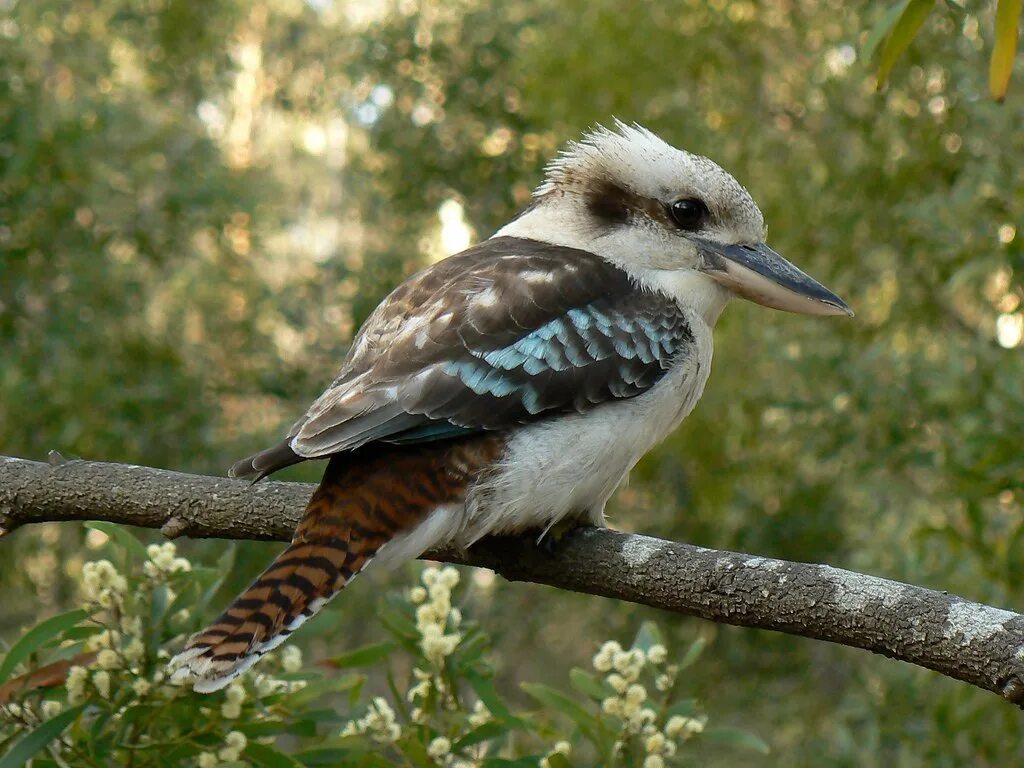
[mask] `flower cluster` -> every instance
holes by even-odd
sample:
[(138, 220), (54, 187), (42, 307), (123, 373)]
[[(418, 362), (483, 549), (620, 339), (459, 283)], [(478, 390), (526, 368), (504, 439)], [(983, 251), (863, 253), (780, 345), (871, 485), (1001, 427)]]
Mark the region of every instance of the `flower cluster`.
[(676, 754), (679, 743), (702, 731), (706, 721), (703, 717), (693, 718), (676, 715), (669, 717), (661, 729), (658, 724), (661, 717), (657, 708), (650, 705), (648, 690), (639, 679), (645, 669), (655, 674), (655, 688), (662, 692), (670, 691), (678, 674), (678, 668), (674, 665), (663, 666), (667, 659), (667, 649), (661, 644), (652, 644), (645, 652), (637, 648), (624, 650), (618, 642), (608, 641), (602, 645), (592, 661), (595, 670), (605, 675), (605, 680), (615, 693), (601, 701), (602, 711), (618, 720), (622, 726), (622, 735), (616, 746), (622, 750), (626, 739), (635, 739), (643, 746), (643, 768), (665, 768), (665, 758), (671, 758)]
[(166, 542), (162, 544), (155, 544), (148, 546), (146, 550), (149, 560), (142, 566), (146, 576), (152, 579), (156, 579), (166, 575), (170, 575), (183, 572), (191, 571), (191, 564), (186, 558), (178, 557), (175, 544), (171, 542)]
[(341, 733), (342, 736), (363, 735), (368, 735), (375, 741), (381, 744), (390, 744), (395, 742), (401, 737), (401, 728), (396, 720), (395, 712), (385, 698), (377, 696), (371, 703), (365, 716), (347, 723)]
[(110, 609), (122, 603), (128, 587), (126, 578), (120, 574), (110, 561), (106, 559), (87, 563), (83, 566), (81, 585), (84, 599), (87, 605), (106, 609)]
[[(316, 729), (318, 697), (346, 691), (358, 698), (364, 678), (354, 675), (335, 676), (298, 697), (292, 695), (305, 686), (302, 652), (293, 645), (268, 658), (257, 673), (245, 672), (219, 693), (201, 697), (168, 679), (165, 666), (170, 653), (200, 623), (192, 594), (211, 595), (217, 581), (213, 569), (195, 569), (169, 544), (149, 546), (144, 562), (123, 577), (107, 559), (83, 567), (82, 590), (88, 620), (78, 611), (67, 613), (66, 629), (45, 641), (24, 665), (29, 680), (33, 664), (71, 658), (63, 690), (31, 688), (0, 708), (0, 744), (77, 706), (77, 724), (41, 748), (54, 764), (135, 764), (140, 768), (157, 768), (165, 763), (158, 744), (176, 743), (176, 762), (206, 768), (271, 761), (278, 752), (275, 733), (302, 733), (287, 747), (305, 749), (338, 737), (338, 730)], [(496, 688), (488, 637), (451, 604), (460, 573), (452, 567), (427, 567), (405, 600), (388, 600), (381, 621), (397, 642), (372, 644), (334, 659), (338, 669), (370, 663), (383, 667), (393, 694), (374, 698), (340, 730), (347, 754), (447, 768), (478, 768), (493, 761), (524, 761), (546, 768), (574, 763), (665, 768), (682, 760), (680, 745), (705, 729), (691, 702), (675, 700), (679, 667), (670, 664), (656, 627), (642, 626), (633, 649), (606, 642), (592, 659), (598, 674), (573, 669), (572, 684), (590, 700), (587, 708), (572, 705), (564, 694), (540, 684), (523, 684), (523, 690), (541, 706), (536, 716), (515, 715)], [(395, 669), (412, 669), (405, 690), (397, 686)], [(548, 750), (532, 750), (529, 745), (554, 742)], [(397, 667), (390, 662), (396, 654), (406, 654)], [(566, 715), (575, 726), (563, 731)], [(697, 657), (691, 648), (685, 665)]]
[(425, 657), (436, 667), (443, 666), (445, 659), (452, 654), (462, 638), (457, 631), (447, 632), (449, 625), (454, 631), (461, 623), (461, 613), (451, 605), (451, 592), (459, 581), (459, 573), (454, 567), (436, 568), (425, 568), (421, 576), (424, 587), (415, 587), (410, 592), (410, 600), (418, 605), (416, 612), (416, 627), (421, 636), (420, 647)]
[(244, 734), (236, 730), (228, 733), (225, 738), (225, 745), (216, 752), (205, 752), (200, 754), (197, 759), (198, 768), (213, 768), (221, 763), (233, 763), (239, 761), (243, 752), (248, 745), (248, 739)]

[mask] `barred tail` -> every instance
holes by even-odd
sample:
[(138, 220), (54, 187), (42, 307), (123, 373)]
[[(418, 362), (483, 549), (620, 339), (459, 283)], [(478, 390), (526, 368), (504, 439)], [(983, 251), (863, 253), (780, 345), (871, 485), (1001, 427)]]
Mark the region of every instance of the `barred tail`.
[[(353, 542), (347, 531), (336, 531), (339, 535), (294, 540), (275, 560), (211, 625), (190, 639), (183, 650), (172, 660), (173, 678), (193, 681), (194, 691), (205, 693), (221, 689), (247, 670), (264, 655), (277, 647), (351, 581), (388, 539), (383, 534)], [(305, 513), (322, 518), (331, 501), (315, 495)]]
[(192, 637), (171, 663), (173, 679), (192, 681), (195, 691), (205, 693), (222, 689), (282, 642), (344, 587), (390, 542), (403, 534), (420, 531), (419, 535), (402, 536), (404, 543), (388, 549), (387, 560), (416, 557), (445, 533), (431, 525), (419, 526), (435, 510), (463, 499), (469, 483), (497, 456), (503, 443), (493, 436), (466, 441), (449, 441), (412, 447), (372, 449), (332, 457), (321, 482), (311, 498), (291, 544), (275, 560), (209, 627)]

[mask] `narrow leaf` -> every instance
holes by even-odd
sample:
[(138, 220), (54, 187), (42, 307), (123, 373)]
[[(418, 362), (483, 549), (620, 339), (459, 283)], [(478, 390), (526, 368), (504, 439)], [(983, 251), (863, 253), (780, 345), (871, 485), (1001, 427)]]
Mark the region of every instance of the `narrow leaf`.
[(683, 670), (693, 665), (698, 659), (706, 646), (707, 642), (706, 638), (700, 637), (691, 644), (682, 660), (679, 664), (679, 669)]
[(466, 678), (476, 694), (492, 714), (505, 720), (515, 720), (512, 713), (498, 695), (496, 691), (492, 680), (475, 673), (467, 673)]
[(660, 630), (654, 622), (646, 621), (642, 624), (634, 640), (632, 647), (639, 650), (646, 652), (654, 645), (664, 645), (664, 640)]
[(868, 62), (873, 57), (880, 43), (890, 32), (906, 6), (908, 0), (905, 0), (892, 6), (872, 29), (865, 41), (860, 54), (861, 61)]
[(326, 677), (310, 682), (305, 686), (286, 696), (287, 700), (293, 709), (306, 705), (322, 697), (346, 692), (361, 683), (364, 678), (357, 674), (351, 673), (338, 677)]
[(561, 692), (543, 685), (534, 683), (522, 683), (520, 687), (530, 696), (549, 709), (559, 712), (570, 718), (583, 732), (589, 734), (593, 732), (595, 717), (577, 703)]
[(503, 736), (509, 732), (509, 728), (504, 723), (497, 721), (489, 721), (471, 730), (456, 741), (453, 745), (453, 751), (458, 751), (483, 742), (492, 740)]
[(893, 67), (899, 58), (904, 53), (918, 33), (934, 6), (934, 0), (909, 0), (900, 15), (891, 33), (885, 42), (881, 53), (876, 85), (879, 89), (886, 83)]
[(6, 681), (19, 663), (23, 661), (50, 640), (65, 630), (74, 626), (86, 618), (90, 614), (83, 610), (75, 610), (52, 617), (36, 625), (22, 636), (12, 647), (0, 663), (0, 683)]
[(64, 731), (78, 716), (86, 706), (84, 704), (68, 710), (45, 722), (29, 733), (12, 747), (0, 760), (0, 768), (23, 768), (29, 760), (54, 740), (61, 736)]
[(302, 764), (290, 756), (268, 746), (252, 742), (245, 748), (245, 755), (253, 764), (267, 768), (301, 768)]
[(370, 665), (388, 656), (396, 647), (395, 643), (387, 641), (367, 645), (328, 660), (324, 662), (334, 668), (346, 668)]
[(768, 744), (753, 734), (741, 729), (728, 727), (706, 729), (700, 738), (726, 745), (748, 749), (765, 755), (770, 754), (771, 750)]
[(995, 24), (995, 41), (990, 62), (989, 84), (991, 96), (1000, 102), (1005, 98), (1013, 70), (1018, 44), (1018, 29), (1022, 6), (1021, 0), (998, 0)]
[(610, 685), (600, 680), (593, 675), (579, 668), (574, 668), (570, 670), (570, 681), (573, 687), (585, 695), (596, 701), (600, 701), (614, 694), (614, 692)]

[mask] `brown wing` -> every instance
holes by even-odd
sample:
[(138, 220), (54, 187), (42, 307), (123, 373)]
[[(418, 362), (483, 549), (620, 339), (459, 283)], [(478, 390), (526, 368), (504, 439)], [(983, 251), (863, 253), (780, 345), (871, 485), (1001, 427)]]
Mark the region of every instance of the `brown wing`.
[(506, 429), (554, 412), (583, 411), (608, 400), (632, 397), (650, 388), (694, 340), (679, 307), (668, 298), (633, 285), (626, 273), (590, 252), (523, 239), (496, 237), (418, 273), (396, 289), (368, 318), (333, 384), (319, 397), (281, 445), (238, 464), (242, 474), (262, 473), (278, 463), (325, 456), (377, 441), (400, 443), (440, 439), (477, 431)]

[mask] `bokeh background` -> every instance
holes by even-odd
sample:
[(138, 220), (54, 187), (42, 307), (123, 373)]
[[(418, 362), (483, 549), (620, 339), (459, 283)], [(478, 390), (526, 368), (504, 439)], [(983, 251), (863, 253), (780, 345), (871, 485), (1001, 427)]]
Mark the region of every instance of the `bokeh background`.
[[(51, 449), (73, 456), (219, 474), (234, 460), (275, 440), (330, 378), (366, 313), (407, 273), (489, 234), (523, 204), (558, 145), (598, 121), (637, 120), (676, 144), (713, 157), (745, 183), (764, 210), (773, 246), (842, 294), (859, 313), (854, 321), (806, 319), (739, 304), (727, 310), (716, 333), (716, 368), (699, 409), (668, 442), (645, 459), (610, 507), (613, 525), (710, 546), (832, 564), (952, 591), (1001, 607), (1024, 606), (1023, 314), (1024, 98), (1019, 76), (1004, 105), (989, 100), (986, 81), (993, 3), (940, 3), (880, 94), (863, 47), (887, 4), (799, 0), (683, 2), (416, 0), (80, 0), (2, 0), (0, 15), (0, 452), (40, 459)], [(750, 765), (1006, 765), (1024, 758), (1020, 713), (987, 693), (880, 657), (769, 633), (729, 628), (539, 587), (505, 584), (477, 574), (471, 609), (496, 638), (505, 689), (528, 677), (564, 686), (565, 669), (586, 663), (602, 639), (629, 640), (644, 619), (655, 618), (677, 646), (700, 635), (713, 641), (688, 683), (716, 723), (747, 727), (772, 745), (773, 755), (742, 757)], [(98, 535), (74, 526), (42, 525), (2, 542), (0, 639), (73, 601), (76, 577)], [(299, 638), (313, 655), (375, 639), (371, 617), (379, 591), (406, 580), (402, 574), (362, 581)], [(250, 578), (277, 548), (244, 543), (233, 587)], [(193, 541), (185, 553), (210, 562), (223, 545)], [(735, 765), (736, 753), (698, 752), (703, 764)], [(313, 480), (318, 467), (302, 467), (285, 477)]]

